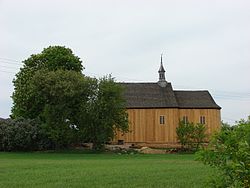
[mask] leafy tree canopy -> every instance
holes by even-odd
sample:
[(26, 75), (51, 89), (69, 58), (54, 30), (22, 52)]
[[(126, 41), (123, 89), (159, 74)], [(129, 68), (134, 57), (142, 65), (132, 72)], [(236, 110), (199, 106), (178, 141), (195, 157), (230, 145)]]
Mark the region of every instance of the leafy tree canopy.
[(81, 72), (83, 68), (82, 63), (81, 65), (82, 62), (79, 57), (75, 56), (72, 51), (71, 49), (61, 46), (51, 46), (47, 48), (46, 48), (40, 53), (31, 55), (28, 59), (24, 60), (24, 68), (21, 70), (26, 69), (32, 69), (34, 70), (47, 69), (50, 71), (54, 71), (59, 69), (68, 70), (72, 70), (77, 72)]
[[(41, 101), (44, 101), (39, 107), (40, 114), (39, 115), (42, 119), (44, 123), (44, 128), (48, 134), (49, 138), (50, 138), (56, 143), (58, 147), (67, 145), (76, 141), (77, 143), (80, 130), (84, 125), (85, 127), (87, 122), (83, 122), (83, 125), (79, 123), (81, 119), (86, 119), (87, 113), (81, 113), (83, 110), (88, 108), (88, 104), (89, 98), (93, 96), (93, 91), (92, 87), (95, 86), (96, 80), (88, 77), (84, 77), (81, 73), (66, 70), (48, 71), (41, 70), (36, 72), (31, 81), (31, 85), (34, 93), (36, 93), (36, 97)], [(37, 109), (33, 109), (34, 111)]]
[(111, 141), (114, 137), (117, 130), (124, 132), (128, 132), (128, 117), (127, 113), (125, 109), (125, 101), (122, 96), (123, 89), (119, 84), (115, 83), (114, 79), (110, 77), (104, 77), (100, 79), (96, 83), (96, 87), (94, 87), (92, 98), (89, 101), (87, 110), (86, 115), (88, 113), (86, 122), (88, 122), (88, 126), (84, 126), (84, 132), (89, 141), (93, 143), (93, 149), (101, 149), (106, 142)]
[(115, 83), (114, 79), (110, 76), (99, 79), (91, 78), (85, 76), (81, 73), (82, 67), (80, 59), (73, 54), (71, 50), (64, 47), (56, 46), (45, 48), (40, 54), (33, 55), (24, 62), (24, 66), (16, 76), (13, 82), (15, 87), (15, 90), (12, 97), (14, 105), (12, 109), (12, 117), (16, 118), (20, 117), (33, 119), (38, 118), (43, 123), (42, 128), (57, 147), (67, 146), (74, 143), (85, 141), (92, 142), (95, 149), (101, 149), (104, 143), (113, 139), (115, 135), (115, 130), (128, 131), (128, 123), (127, 114), (125, 108), (125, 102), (122, 96), (122, 89), (120, 85)]
[(224, 124), (220, 132), (215, 134), (208, 147), (203, 150), (199, 152), (199, 159), (203, 161), (203, 162), (219, 169), (221, 175), (214, 178), (211, 182), (213, 187), (243, 187), (250, 188), (250, 115), (247, 120), (240, 120), (237, 124), (232, 127), (230, 127)]
[(41, 100), (37, 96), (33, 91), (32, 86), (30, 82), (36, 71), (41, 70), (54, 71), (59, 69), (66, 70), (70, 70), (78, 72), (81, 72), (83, 68), (81, 64), (82, 63), (79, 57), (75, 56), (70, 49), (60, 46), (51, 46), (46, 48), (39, 54), (32, 55), (27, 59), (23, 61), (24, 65), (16, 75), (16, 77), (13, 81), (14, 87), (14, 92), (12, 96), (13, 100), (12, 117), (14, 118), (18, 117), (31, 118), (35, 118), (39, 113), (40, 105), (45, 102)]
[(65, 146), (74, 143), (86, 141), (93, 143), (93, 149), (101, 149), (105, 143), (113, 139), (117, 130), (124, 131), (124, 132), (128, 130), (128, 123), (127, 114), (125, 108), (125, 102), (122, 96), (122, 90), (121, 86), (117, 84), (111, 76), (102, 78), (98, 80), (93, 78), (83, 77), (79, 72), (58, 70), (56, 71), (37, 71), (32, 80), (31, 84), (34, 92), (38, 98), (44, 101), (44, 106), (39, 110), (43, 113), (39, 115), (45, 122), (44, 127), (50, 138), (56, 143), (58, 147)]

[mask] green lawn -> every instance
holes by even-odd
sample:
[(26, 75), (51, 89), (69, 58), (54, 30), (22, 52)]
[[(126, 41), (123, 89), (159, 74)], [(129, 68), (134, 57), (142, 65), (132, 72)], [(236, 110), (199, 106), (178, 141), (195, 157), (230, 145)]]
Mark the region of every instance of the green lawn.
[(205, 166), (201, 163), (194, 160), (194, 155), (177, 155), (173, 154), (165, 155), (128, 155), (106, 154), (92, 154), (70, 153), (4, 153), (0, 152), (0, 187), (8, 188), (15, 187), (59, 187), (86, 187), (90, 188), (95, 187), (115, 187), (119, 188), (124, 187), (156, 187), (154, 188), (163, 187), (205, 187), (205, 183), (211, 175), (215, 175), (214, 170), (207, 166)]

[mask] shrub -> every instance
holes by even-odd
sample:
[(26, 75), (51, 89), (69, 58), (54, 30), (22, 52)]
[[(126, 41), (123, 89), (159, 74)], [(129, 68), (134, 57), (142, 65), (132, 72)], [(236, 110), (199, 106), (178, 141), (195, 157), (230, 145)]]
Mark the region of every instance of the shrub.
[(10, 119), (3, 121), (0, 122), (0, 151), (29, 151), (46, 149), (50, 148), (54, 145), (53, 144), (48, 138), (41, 128), (39, 121), (28, 119), (19, 118), (15, 120)]
[(222, 176), (220, 178), (218, 177), (212, 180), (213, 185), (218, 187), (250, 187), (250, 115), (247, 121), (243, 120), (239, 121), (236, 125), (230, 128), (226, 126), (223, 126), (220, 132), (215, 135), (207, 148), (199, 152), (199, 159), (203, 161), (206, 164), (208, 164), (217, 168), (221, 171)]
[(180, 142), (181, 145), (183, 150), (186, 149), (191, 150), (195, 150), (197, 151), (198, 149), (204, 141), (206, 137), (206, 133), (205, 135), (206, 128), (204, 124), (200, 124), (188, 123), (190, 122), (185, 123), (184, 121), (181, 121), (180, 120), (179, 125), (176, 129), (177, 137)]

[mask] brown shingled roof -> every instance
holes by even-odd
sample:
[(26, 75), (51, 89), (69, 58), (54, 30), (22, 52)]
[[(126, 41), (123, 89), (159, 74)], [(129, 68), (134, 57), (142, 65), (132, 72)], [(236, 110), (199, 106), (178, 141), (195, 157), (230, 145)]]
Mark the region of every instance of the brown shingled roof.
[(124, 88), (124, 97), (126, 101), (126, 107), (129, 108), (207, 108), (211, 108), (220, 109), (220, 106), (217, 105), (208, 91), (174, 91), (172, 88), (171, 83), (167, 83), (167, 87), (161, 87), (156, 83), (120, 83)]
[(178, 105), (172, 88), (171, 83), (168, 83), (166, 87), (161, 87), (156, 83), (121, 83), (125, 90), (124, 92), (124, 96), (126, 100), (127, 104), (126, 108), (169, 108), (178, 107)]
[(205, 90), (206, 91), (174, 91), (179, 107), (180, 108), (198, 108), (221, 109), (221, 107), (216, 104), (209, 92)]

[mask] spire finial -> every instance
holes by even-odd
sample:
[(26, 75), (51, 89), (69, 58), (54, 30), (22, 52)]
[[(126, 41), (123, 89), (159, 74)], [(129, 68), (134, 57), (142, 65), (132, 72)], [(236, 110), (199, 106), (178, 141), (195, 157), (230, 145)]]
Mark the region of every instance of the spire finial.
[(162, 87), (166, 87), (167, 83), (167, 81), (165, 79), (165, 70), (163, 66), (163, 57), (162, 59), (163, 53), (161, 53), (161, 55), (160, 68), (158, 72), (159, 74), (159, 79), (158, 84)]
[[(163, 66), (163, 53), (161, 53), (160, 67), (159, 72), (158, 70), (159, 74), (161, 72), (165, 72), (165, 70)], [(165, 76), (164, 75), (164, 77), (165, 77)]]

